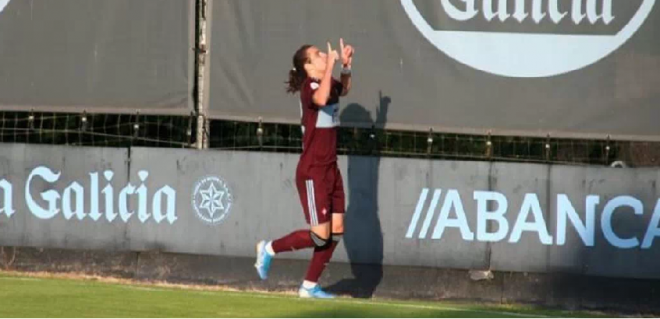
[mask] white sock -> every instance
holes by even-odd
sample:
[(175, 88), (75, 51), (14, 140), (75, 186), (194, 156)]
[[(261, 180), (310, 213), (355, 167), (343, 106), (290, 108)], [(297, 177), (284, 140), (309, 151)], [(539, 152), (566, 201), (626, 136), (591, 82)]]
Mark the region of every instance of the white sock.
[(317, 284), (318, 283), (312, 282), (305, 280), (302, 285), (304, 289), (311, 289), (317, 286)]
[(269, 255), (274, 256), (275, 254), (275, 253), (272, 247), (272, 241), (269, 241), (266, 245), (266, 251)]

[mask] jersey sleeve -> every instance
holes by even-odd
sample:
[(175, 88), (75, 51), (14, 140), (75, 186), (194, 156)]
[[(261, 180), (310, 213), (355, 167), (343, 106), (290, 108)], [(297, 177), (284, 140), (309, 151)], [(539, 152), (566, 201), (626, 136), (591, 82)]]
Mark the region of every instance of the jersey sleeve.
[[(316, 109), (321, 108), (325, 106), (320, 106), (314, 103), (313, 96), (316, 91), (320, 86), (320, 84), (314, 81), (305, 81), (301, 90), (301, 98), (303, 105), (309, 108)], [(343, 90), (343, 84), (339, 81), (333, 78), (332, 79), (331, 88), (328, 103), (331, 104), (337, 103), (340, 96)]]
[(319, 106), (316, 106), (313, 100), (313, 96), (314, 92), (318, 89), (319, 85), (319, 84), (313, 81), (305, 81), (301, 89), (301, 101), (304, 107), (315, 109), (319, 108)]

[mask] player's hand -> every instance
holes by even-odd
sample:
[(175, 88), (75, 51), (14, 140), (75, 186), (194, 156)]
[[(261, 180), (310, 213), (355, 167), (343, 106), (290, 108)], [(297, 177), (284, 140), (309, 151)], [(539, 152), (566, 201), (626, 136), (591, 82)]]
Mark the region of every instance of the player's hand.
[(350, 45), (345, 45), (343, 39), (344, 38), (340, 38), (340, 44), (341, 56), (342, 62), (344, 67), (350, 67), (352, 64), (352, 60), (354, 52), (354, 48)]
[(335, 61), (337, 61), (339, 58), (339, 53), (338, 55), (337, 51), (333, 50), (331, 45), (329, 41), (327, 44), (328, 49), (327, 54), (327, 64), (330, 65), (334, 65)]

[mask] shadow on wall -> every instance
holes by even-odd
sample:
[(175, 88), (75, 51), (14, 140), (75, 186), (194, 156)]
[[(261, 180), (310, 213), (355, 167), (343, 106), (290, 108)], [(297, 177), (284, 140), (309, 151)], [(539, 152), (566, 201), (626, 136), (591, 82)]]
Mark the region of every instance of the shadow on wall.
[[(379, 215), (378, 198), (379, 173), (380, 157), (371, 157), (348, 155), (348, 195), (349, 201), (345, 218), (345, 232), (343, 241), (347, 252), (353, 277), (349, 279), (344, 279), (328, 287), (327, 290), (334, 293), (350, 295), (355, 298), (370, 298), (380, 283), (383, 277), (383, 237)], [(342, 112), (340, 118), (342, 122), (357, 122), (382, 128), (386, 124), (388, 107), (392, 100), (388, 97), (383, 97), (381, 92), (379, 105), (375, 118), (364, 106), (357, 104), (349, 104)]]

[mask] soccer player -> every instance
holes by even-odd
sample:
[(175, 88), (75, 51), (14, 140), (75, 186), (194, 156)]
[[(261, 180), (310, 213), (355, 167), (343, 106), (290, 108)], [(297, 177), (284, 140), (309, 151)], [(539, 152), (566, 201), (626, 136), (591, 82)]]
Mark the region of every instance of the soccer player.
[[(328, 52), (322, 52), (315, 46), (305, 45), (296, 51), (293, 57), (293, 67), (290, 71), (287, 92), (294, 94), (300, 92), (301, 121), (303, 133), (303, 151), (296, 170), (296, 183), (306, 221), (310, 225), (310, 229), (297, 230), (279, 239), (267, 242), (263, 240), (257, 244), (257, 258), (255, 266), (262, 281), (267, 278), (272, 257), (280, 253), (308, 248), (314, 248), (313, 256), (304, 280), (299, 290), (299, 296), (303, 298), (333, 298), (333, 295), (323, 291), (317, 282), (342, 237), (344, 230), (345, 199), (342, 178), (338, 168), (336, 156), (339, 97), (347, 95), (351, 88), (351, 68), (354, 49), (340, 39), (340, 53), (333, 51), (330, 43), (327, 44)], [(340, 82), (333, 78), (332, 73), (336, 63), (340, 57), (343, 65)]]

